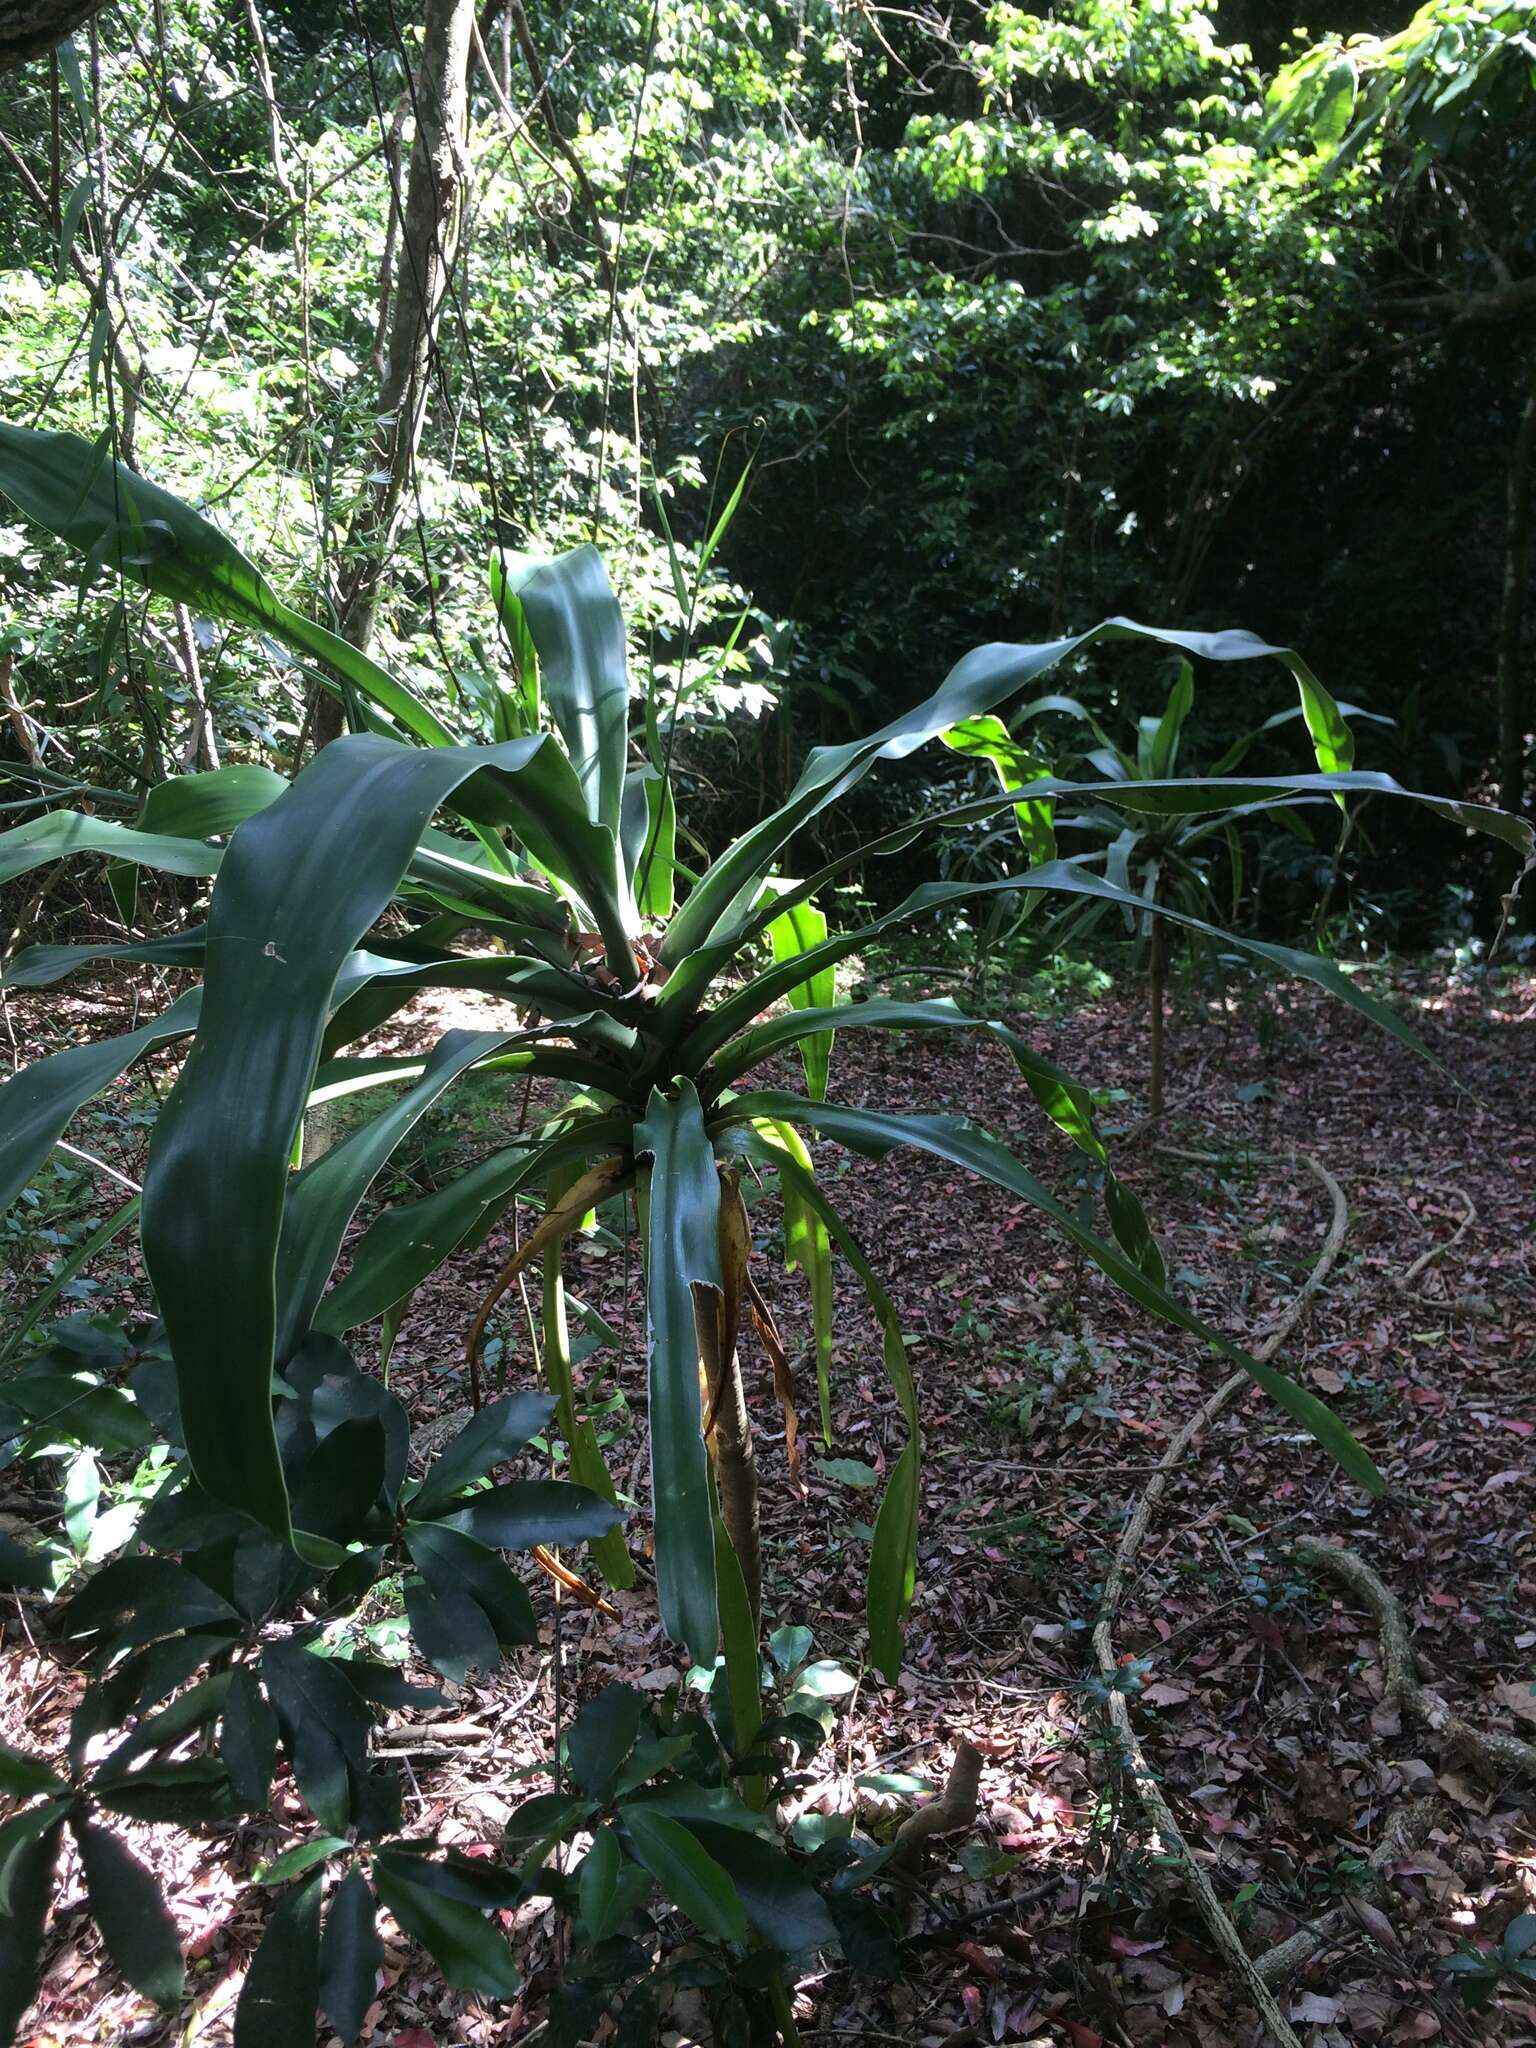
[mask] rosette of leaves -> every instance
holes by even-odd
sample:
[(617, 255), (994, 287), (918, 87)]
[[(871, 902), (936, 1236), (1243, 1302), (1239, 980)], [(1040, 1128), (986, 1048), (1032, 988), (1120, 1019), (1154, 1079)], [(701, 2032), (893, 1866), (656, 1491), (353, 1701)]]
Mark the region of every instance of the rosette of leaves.
[[(684, 1987), (704, 1998), (716, 2040), (775, 2043), (788, 2010), (785, 1966), (840, 1952), (852, 1968), (887, 1978), (896, 1975), (897, 1931), (889, 1914), (858, 1892), (882, 1870), (889, 1853), (829, 1827), (830, 1840), (809, 1845), (781, 1838), (769, 1810), (810, 1780), (801, 1767), (826, 1739), (826, 1727), (791, 1690), (783, 1710), (761, 1719), (745, 1753), (729, 1687), (722, 1672), (708, 1691), (709, 1713), (614, 1683), (581, 1708), (565, 1736), (561, 1789), (528, 1799), (507, 1822), (504, 1850), (517, 1863), (520, 1897), (550, 1897), (573, 1921), (574, 1947), (548, 2012), (557, 2048), (575, 2048), (612, 2012), (624, 2039), (651, 2040), (669, 1994)], [(782, 1673), (786, 1688), (802, 1675), (792, 1668)]]
[[(1095, 743), (1080, 760), (1116, 790), (1081, 791), (1063, 806), (1047, 797), (1016, 805), (1016, 835), (1033, 861), (1055, 857), (1058, 831), (1070, 831), (1102, 844), (1073, 858), (1098, 870), (1119, 894), (1070, 903), (1055, 916), (1041, 940), (1049, 948), (1079, 946), (1109, 918), (1118, 918), (1147, 968), (1151, 1112), (1161, 1114), (1165, 1092), (1165, 1008), (1170, 926), (1185, 940), (1192, 965), (1233, 938), (1210, 920), (1237, 917), (1245, 885), (1242, 830), (1261, 816), (1307, 841), (1311, 837), (1297, 807), (1331, 802), (1326, 792), (1290, 784), (1262, 788), (1232, 778), (1261, 737), (1305, 717), (1305, 704), (1276, 714), (1234, 742), (1197, 780), (1209, 799), (1201, 809), (1137, 805), (1131, 792), (1137, 784), (1156, 789), (1177, 775), (1196, 689), (1191, 662), (1178, 660), (1162, 712), (1139, 718), (1134, 742), (1122, 747), (1079, 699), (1053, 692), (1030, 701), (1006, 724), (994, 715), (967, 722), (942, 736), (953, 750), (991, 764), (1006, 787), (1049, 786), (1050, 767), (1021, 734), (1041, 720), (1056, 716), (1086, 726)], [(1348, 704), (1335, 706), (1339, 719), (1390, 720)], [(1346, 810), (1339, 824), (1347, 834), (1352, 816)], [(1225, 890), (1218, 894), (1218, 878), (1225, 867)]]
[[(309, 2048), (319, 2008), (342, 2039), (355, 2040), (375, 1995), (380, 1901), (456, 1983), (494, 1996), (515, 1992), (519, 1978), (504, 1936), (483, 1915), (495, 1902), (493, 1872), (463, 1876), (402, 1833), (399, 1773), (373, 1755), (379, 1710), (441, 1703), (442, 1695), (361, 1649), (360, 1610), (388, 1586), (400, 1586), (415, 1648), (449, 1677), (496, 1669), (506, 1651), (538, 1640), (530, 1597), (501, 1553), (604, 1538), (618, 1515), (608, 1499), (568, 1482), (496, 1477), (553, 1418), (552, 1396), (514, 1393), (481, 1409), (416, 1479), (408, 1476), (409, 1424), (400, 1400), (360, 1370), (338, 1339), (310, 1334), (275, 1378), (275, 1437), (283, 1479), (305, 1532), (304, 1554), (247, 1513), (211, 1496), (192, 1472), (173, 1365), (157, 1330), (137, 1339), (96, 1317), (55, 1329), (0, 1392), (0, 1431), (15, 1458), (90, 1457), (107, 1470), (157, 1449), (159, 1480), (115, 1555), (47, 1615), (90, 1671), (61, 1762), (0, 1751), (0, 1789), (25, 1803), (0, 1829), (0, 2042), (12, 2041), (35, 1991), (58, 1849), (66, 1829), (78, 1847), (88, 1904), (108, 1955), (129, 1985), (162, 2005), (176, 2005), (185, 1983), (180, 1941), (155, 1879), (115, 1831), (122, 1819), (195, 1830), (269, 1814), (275, 1785), (291, 1785), (318, 1827), (273, 1860), (263, 1881), (286, 1887), (251, 1965), (235, 2016), (239, 2048)], [(0, 1577), (45, 1590), (58, 1575), (58, 1554), (7, 1537)]]
[[(872, 1658), (891, 1677), (913, 1588), (918, 1513), (918, 1399), (895, 1309), (818, 1177), (812, 1143), (935, 1157), (1034, 1207), (1142, 1307), (1238, 1360), (1365, 1487), (1381, 1485), (1369, 1458), (1314, 1394), (1228, 1343), (1174, 1296), (1142, 1208), (1112, 1171), (1085, 1092), (1001, 1023), (942, 1002), (838, 1001), (833, 970), (879, 932), (1001, 888), (1141, 908), (1140, 898), (1080, 863), (1048, 856), (1001, 880), (925, 884), (882, 918), (834, 933), (818, 907), (839, 877), (944, 825), (1087, 797), (1138, 818), (1206, 815), (1241, 802), (1398, 789), (1387, 777), (1353, 770), (1349, 725), (1303, 660), (1244, 634), (1166, 632), (1119, 619), (1042, 645), (989, 644), (964, 657), (935, 693), (863, 740), (814, 749), (786, 803), (744, 832), (695, 879), (684, 874), (658, 718), (632, 723), (623, 620), (595, 550), (495, 570), (491, 582), (515, 680), (449, 721), (393, 676), (284, 605), (259, 570), (195, 511), (78, 439), (0, 426), (0, 490), (99, 569), (278, 641), (324, 670), (360, 729), (327, 747), (292, 780), (181, 777), (136, 827), (58, 809), (0, 836), (0, 877), (79, 853), (213, 880), (204, 922), (106, 955), (199, 970), (201, 983), (130, 1035), (57, 1053), (0, 1087), (0, 1197), (18, 1193), (84, 1101), (154, 1046), (191, 1043), (152, 1138), (141, 1239), (173, 1358), (189, 1470), (208, 1501), (255, 1524), (305, 1566), (333, 1558), (320, 1494), (295, 1491), (272, 1385), (314, 1346), (399, 1309), (434, 1268), (490, 1235), (516, 1197), (539, 1197), (546, 1213), (524, 1249), (543, 1258), (551, 1381), (577, 1481), (612, 1494), (564, 1352), (560, 1244), (598, 1201), (635, 1190), (648, 1296), (648, 1412), (658, 1593), (665, 1627), (699, 1664), (725, 1650), (755, 1692), (756, 1481), (737, 1339), (749, 1319), (775, 1338), (751, 1276), (735, 1171), (742, 1159), (772, 1168), (785, 1195), (788, 1255), (810, 1283), (823, 1390), (833, 1359), (832, 1253), (841, 1252), (872, 1303), (908, 1441), (891, 1468), (875, 1523), (866, 1600)], [(1279, 661), (1294, 678), (1318, 773), (1081, 784), (1047, 776), (886, 832), (801, 880), (776, 873), (790, 841), (876, 767), (1008, 705), (1054, 664), (1098, 640), (1147, 640), (1214, 663)], [(897, 1114), (831, 1100), (828, 1059), (838, 1031), (987, 1031), (1006, 1050), (1041, 1110), (1103, 1171), (1104, 1229), (1072, 1213), (985, 1128), (961, 1117)], [(355, 1241), (345, 1278), (332, 1279), (344, 1235), (367, 1190), (416, 1121), (470, 1072), (505, 1079), (509, 1130), (531, 1079), (558, 1091), (557, 1105), (431, 1195), (384, 1209)], [(351, 1056), (347, 1049), (423, 987), (483, 988), (517, 1006), (519, 1029), (449, 1035), (418, 1060)], [(1223, 941), (1319, 984), (1410, 1043), (1408, 1027), (1322, 959), (1230, 934)], [(360, 1102), (377, 1087), (387, 1105), (313, 1163), (292, 1171), (307, 1109), (344, 1091)], [(1482, 806), (1415, 799), (1530, 856), (1530, 827)], [(101, 953), (49, 946), (12, 962), (11, 982), (42, 986)], [(798, 1047), (808, 1080), (804, 1094), (750, 1085), (760, 1063)]]

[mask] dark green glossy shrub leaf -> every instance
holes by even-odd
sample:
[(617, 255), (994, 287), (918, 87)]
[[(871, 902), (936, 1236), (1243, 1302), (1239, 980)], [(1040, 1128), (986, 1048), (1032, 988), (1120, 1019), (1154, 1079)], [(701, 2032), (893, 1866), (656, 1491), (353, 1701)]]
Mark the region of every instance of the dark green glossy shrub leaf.
[(62, 1830), (62, 1819), (52, 1817), (40, 1830), (18, 1839), (16, 1849), (3, 1860), (7, 1882), (6, 1909), (0, 1916), (0, 2045), (15, 2042), (24, 2016), (38, 1988), (44, 1933)]
[(739, 1944), (747, 1939), (747, 1917), (733, 1881), (720, 1861), (682, 1824), (637, 1804), (623, 1808), (623, 1821), (637, 1858), (656, 1880), (665, 1896), (704, 1933)]
[(383, 1960), (383, 1946), (376, 1929), (376, 1901), (362, 1870), (354, 1865), (333, 1894), (327, 1910), (320, 1946), (319, 2001), (334, 2030), (348, 2044), (359, 2036), (367, 2012), (374, 1999), (378, 1972)]
[(72, 1823), (87, 1888), (88, 1904), (113, 1963), (132, 1987), (159, 2005), (171, 2005), (180, 1998), (186, 1977), (176, 1928), (157, 1883), (114, 1834), (77, 1817)]
[(566, 1750), (571, 1778), (579, 1790), (593, 1800), (610, 1798), (619, 1769), (635, 1744), (646, 1709), (645, 1697), (633, 1687), (613, 1682), (584, 1705), (572, 1721), (566, 1735)]
[(478, 1907), (446, 1896), (424, 1883), (410, 1856), (386, 1851), (375, 1860), (374, 1873), (379, 1896), (403, 1929), (429, 1952), (450, 1985), (494, 1998), (512, 1998), (522, 1983), (505, 1937), (487, 1921)]
[(782, 1850), (754, 1834), (708, 1821), (689, 1821), (688, 1828), (709, 1854), (727, 1873), (752, 1928), (764, 1940), (787, 1955), (820, 1948), (836, 1939), (836, 1932), (823, 1900), (809, 1881)]
[(552, 1397), (524, 1392), (499, 1399), (483, 1407), (435, 1459), (412, 1503), (412, 1513), (433, 1512), (500, 1463), (506, 1462), (534, 1436), (547, 1427), (556, 1407)]
[(493, 1487), (472, 1497), (466, 1505), (435, 1518), (438, 1525), (457, 1530), (494, 1549), (520, 1549), (539, 1544), (555, 1547), (580, 1543), (614, 1529), (623, 1518), (619, 1509), (588, 1489), (559, 1481), (517, 1481)]
[(235, 2013), (234, 2048), (314, 2048), (320, 1985), (320, 1929), (321, 1883), (318, 1871), (281, 1897), (248, 1970)]
[(263, 1694), (256, 1669), (244, 1663), (234, 1670), (225, 1698), (220, 1737), (220, 1753), (228, 1772), (232, 1789), (242, 1808), (254, 1814), (264, 1811), (268, 1802), (278, 1737), (278, 1722)]

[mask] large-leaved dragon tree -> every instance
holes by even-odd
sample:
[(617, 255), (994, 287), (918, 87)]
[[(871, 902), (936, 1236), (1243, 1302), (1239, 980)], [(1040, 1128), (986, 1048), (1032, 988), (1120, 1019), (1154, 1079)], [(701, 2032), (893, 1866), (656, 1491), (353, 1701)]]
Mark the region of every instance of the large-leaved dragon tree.
[[(200, 982), (128, 1035), (55, 1053), (0, 1086), (0, 1202), (16, 1198), (84, 1103), (154, 1047), (189, 1045), (153, 1134), (142, 1204), (142, 1249), (175, 1364), (183, 1437), (196, 1483), (313, 1562), (334, 1562), (334, 1547), (295, 1510), (281, 1459), (273, 1389), (306, 1345), (396, 1311), (436, 1268), (489, 1237), (519, 1197), (544, 1207), (517, 1260), (543, 1259), (547, 1370), (576, 1481), (614, 1497), (568, 1363), (560, 1243), (602, 1199), (635, 1192), (648, 1300), (648, 1410), (657, 1587), (665, 1628), (697, 1664), (724, 1657), (740, 1716), (756, 1716), (757, 1488), (737, 1344), (746, 1318), (775, 1336), (752, 1277), (738, 1174), (744, 1161), (774, 1170), (784, 1197), (787, 1253), (811, 1287), (822, 1406), (833, 1353), (831, 1257), (845, 1257), (872, 1304), (908, 1437), (878, 1507), (866, 1593), (872, 1660), (894, 1677), (917, 1554), (920, 1406), (894, 1306), (817, 1176), (816, 1144), (933, 1155), (1031, 1205), (1139, 1305), (1238, 1362), (1366, 1488), (1381, 1485), (1368, 1456), (1314, 1394), (1233, 1346), (1175, 1298), (1140, 1203), (1112, 1171), (1085, 1092), (1004, 1025), (941, 1001), (837, 1000), (834, 970), (881, 931), (1001, 888), (1143, 908), (1142, 900), (1081, 861), (1046, 856), (1001, 879), (927, 883), (885, 916), (834, 934), (820, 909), (838, 879), (945, 826), (1016, 811), (1027, 847), (1048, 856), (1051, 806), (1088, 798), (1134, 819), (1192, 817), (1287, 797), (1404, 793), (1384, 775), (1355, 771), (1349, 726), (1300, 657), (1244, 634), (1160, 631), (1119, 619), (1044, 645), (986, 644), (962, 659), (933, 695), (865, 739), (812, 751), (788, 799), (682, 887), (673, 796), (654, 718), (634, 738), (622, 619), (598, 554), (588, 547), (540, 564), (497, 562), (491, 579), (512, 678), (487, 707), (488, 730), (453, 725), (380, 665), (284, 605), (259, 570), (200, 515), (83, 440), (0, 426), (0, 489), (36, 524), (148, 591), (281, 643), (343, 695), (356, 730), (323, 749), (290, 783), (252, 766), (181, 778), (155, 793), (137, 826), (56, 808), (0, 836), (0, 879), (74, 855), (213, 880), (206, 921), (146, 942), (102, 948), (34, 947), (11, 963), (13, 985), (46, 986), (87, 960), (147, 961), (198, 972)], [(1318, 768), (1289, 776), (1072, 782), (1043, 775), (886, 832), (801, 880), (776, 872), (792, 839), (879, 764), (998, 714), (1051, 667), (1096, 642), (1135, 638), (1218, 664), (1280, 663), (1293, 677)], [(835, 1033), (987, 1031), (1005, 1048), (1041, 1109), (1101, 1170), (1106, 1225), (1093, 1230), (976, 1122), (842, 1105), (827, 1095)], [(435, 1192), (376, 1213), (333, 1278), (354, 1213), (413, 1125), (470, 1072), (505, 1079), (508, 1141)], [(348, 1056), (348, 1048), (428, 987), (488, 990), (517, 1009), (517, 1029), (451, 1032), (417, 1059)], [(1235, 934), (1220, 935), (1281, 973), (1305, 977), (1412, 1043), (1407, 1026), (1324, 960)], [(383, 1108), (297, 1171), (305, 1113), (332, 1096), (378, 1088)], [(1531, 828), (1499, 811), (1425, 795), (1412, 799), (1530, 859)], [(806, 1092), (754, 1086), (758, 1067), (798, 1047)], [(513, 1110), (531, 1079), (557, 1092), (521, 1134)], [(594, 1546), (610, 1579), (633, 1571), (621, 1539)], [(472, 1364), (490, 1303), (468, 1334)], [(1209, 930), (1168, 902), (1165, 919)]]

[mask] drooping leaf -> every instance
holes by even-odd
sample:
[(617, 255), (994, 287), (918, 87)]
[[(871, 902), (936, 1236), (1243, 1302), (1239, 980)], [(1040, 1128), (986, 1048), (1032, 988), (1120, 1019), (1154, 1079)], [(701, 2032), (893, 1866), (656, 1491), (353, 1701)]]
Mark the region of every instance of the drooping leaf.
[(799, 1101), (794, 1097), (766, 1094), (736, 1098), (722, 1114), (722, 1121), (762, 1117), (796, 1123), (876, 1158), (900, 1146), (912, 1146), (974, 1173), (1041, 1210), (1108, 1275), (1125, 1294), (1160, 1317), (1204, 1339), (1245, 1370), (1369, 1492), (1381, 1493), (1384, 1483), (1372, 1460), (1338, 1418), (1314, 1395), (1274, 1367), (1260, 1363), (1186, 1309), (1117, 1248), (1086, 1229), (990, 1134), (957, 1118), (912, 1116)]
[(129, 1034), (93, 1043), (71, 1047), (27, 1066), (0, 1086), (0, 1213), (10, 1206), (44, 1161), (78, 1109), (150, 1051), (191, 1034), (198, 1021), (202, 991), (194, 988), (177, 999), (164, 1013)]
[(234, 2048), (314, 2048), (320, 1985), (320, 1928), (321, 1884), (318, 1870), (282, 1896), (268, 1923), (247, 1973), (235, 2011)]
[[(270, 1382), (277, 1337), (274, 1278), (291, 1157), (338, 976), (361, 935), (384, 910), (433, 811), (477, 777), (487, 794), (530, 805), (575, 852), (597, 828), (575, 817), (569, 770), (547, 740), (524, 740), (481, 751), (441, 747), (418, 752), (363, 734), (325, 747), (278, 801), (241, 826), (223, 860), (209, 916), (203, 1011), (198, 1039), (155, 1129), (142, 1213), (145, 1253), (177, 1363), (187, 1447), (202, 1485), (286, 1538), (292, 1522), (270, 1414)], [(599, 874), (593, 915), (627, 949), (612, 896)]]
[(287, 1193), (276, 1264), (279, 1315), (274, 1350), (280, 1367), (308, 1330), (352, 1218), (367, 1189), (396, 1148), (448, 1087), (477, 1061), (514, 1042), (520, 1034), (454, 1031), (446, 1034), (433, 1051), (419, 1081), (388, 1108), (324, 1153), (292, 1181)]
[(336, 1334), (386, 1312), (454, 1252), (491, 1228), (517, 1189), (536, 1182), (555, 1167), (569, 1161), (608, 1156), (621, 1148), (630, 1130), (626, 1120), (614, 1115), (582, 1114), (546, 1142), (502, 1149), (430, 1196), (383, 1211), (353, 1247), (350, 1272), (322, 1302), (315, 1327)]
[[(563, 1277), (561, 1241), (556, 1238), (544, 1252), (542, 1316), (545, 1376), (555, 1394), (560, 1425), (568, 1446), (571, 1479), (618, 1507), (618, 1494), (608, 1470), (591, 1420), (577, 1411)], [(608, 1586), (624, 1590), (633, 1585), (635, 1573), (622, 1528), (615, 1528), (610, 1534), (590, 1540), (590, 1553), (594, 1564)], [(568, 1190), (566, 1174), (550, 1178), (549, 1199), (556, 1202)]]
[(107, 567), (172, 601), (263, 632), (332, 666), (414, 735), (432, 745), (451, 745), (454, 736), (414, 695), (361, 652), (283, 605), (264, 576), (219, 530), (179, 498), (111, 458), (108, 448), (62, 433), (40, 432), (0, 422), (0, 490), (30, 519), (85, 555), (90, 574)]
[(332, 1896), (327, 1909), (319, 1950), (319, 2002), (332, 2026), (345, 2043), (357, 2040), (373, 1998), (384, 1951), (376, 1927), (376, 1901), (362, 1870), (354, 1864)]
[(174, 2004), (181, 1996), (186, 1976), (178, 1935), (157, 1883), (115, 1835), (77, 1816), (71, 1822), (80, 1855), (89, 1905), (111, 1959), (126, 1981), (144, 1996), (163, 2006)]
[(663, 1622), (671, 1638), (686, 1645), (694, 1664), (712, 1665), (718, 1640), (708, 1462), (703, 1439), (694, 1289), (721, 1290), (718, 1176), (698, 1097), (691, 1081), (680, 1080), (673, 1100), (653, 1089), (646, 1118), (635, 1130), (636, 1156), (649, 1155), (653, 1165), (643, 1185), (646, 1201), (649, 1424), (658, 1594)]
[[(1016, 696), (1044, 671), (1082, 648), (1104, 640), (1147, 639), (1205, 659), (1236, 662), (1272, 657), (1290, 670), (1298, 689), (1321, 770), (1349, 770), (1353, 755), (1352, 740), (1334, 701), (1294, 650), (1273, 647), (1242, 631), (1202, 634), (1147, 627), (1115, 617), (1081, 635), (1035, 645), (990, 644), (963, 656), (935, 694), (865, 739), (812, 750), (796, 787), (781, 807), (744, 835), (713, 865), (671, 922), (663, 948), (664, 961), (673, 966), (706, 944), (745, 891), (762, 876), (795, 833), (866, 775), (877, 761), (903, 759), (941, 732), (992, 711)], [(1041, 784), (1027, 792), (1034, 801), (1051, 793)]]
[[(866, 1615), (872, 1659), (889, 1683), (896, 1683), (902, 1659), (903, 1627), (914, 1597), (920, 1497), (921, 1424), (916, 1389), (896, 1308), (860, 1246), (810, 1169), (804, 1149), (785, 1142), (794, 1131), (787, 1121), (769, 1118), (736, 1137), (752, 1154), (777, 1166), (787, 1205), (791, 1197), (851, 1264), (881, 1327), (884, 1364), (908, 1429), (908, 1440), (891, 1471), (876, 1517), (866, 1589)], [(785, 1646), (798, 1663), (810, 1646), (808, 1636), (804, 1644)]]

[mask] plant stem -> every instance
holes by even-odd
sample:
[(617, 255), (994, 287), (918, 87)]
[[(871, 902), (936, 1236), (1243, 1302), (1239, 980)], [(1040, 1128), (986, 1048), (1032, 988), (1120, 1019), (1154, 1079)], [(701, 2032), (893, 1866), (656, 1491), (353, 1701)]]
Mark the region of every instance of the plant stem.
[(1166, 933), (1164, 921), (1154, 912), (1150, 920), (1149, 971), (1150, 1039), (1151, 1076), (1150, 1083), (1150, 1115), (1155, 1118), (1161, 1116), (1164, 1108)]

